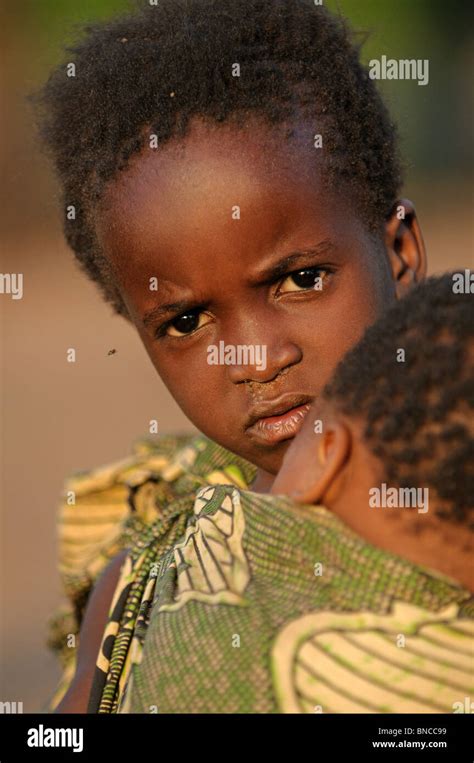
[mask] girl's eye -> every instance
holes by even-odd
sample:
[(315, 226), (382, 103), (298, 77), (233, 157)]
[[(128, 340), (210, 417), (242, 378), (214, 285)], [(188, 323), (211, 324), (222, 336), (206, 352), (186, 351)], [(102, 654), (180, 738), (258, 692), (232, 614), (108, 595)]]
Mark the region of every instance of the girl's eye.
[(211, 321), (211, 317), (202, 311), (203, 310), (195, 309), (183, 314), (174, 319), (167, 325), (165, 333), (170, 336), (175, 336), (180, 337), (191, 333), (205, 325)]
[(314, 289), (320, 278), (323, 283), (328, 273), (326, 269), (318, 267), (312, 267), (299, 270), (290, 274), (282, 281), (277, 293), (283, 293)]

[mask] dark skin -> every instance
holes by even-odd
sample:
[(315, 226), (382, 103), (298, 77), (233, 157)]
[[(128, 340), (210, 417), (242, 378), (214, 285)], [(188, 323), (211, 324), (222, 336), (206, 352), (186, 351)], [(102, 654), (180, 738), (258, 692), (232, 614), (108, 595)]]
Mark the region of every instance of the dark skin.
[[(416, 510), (403, 508), (389, 510), (370, 508), (369, 490), (387, 480), (383, 463), (372, 454), (363, 437), (364, 422), (341, 414), (330, 402), (323, 399), (316, 402), (306, 418), (301, 431), (289, 447), (281, 469), (272, 486), (271, 494), (289, 495), (297, 503), (321, 505), (332, 511), (347, 525), (368, 542), (407, 559), (414, 563), (442, 573), (474, 592), (474, 535), (465, 525), (455, 524), (439, 518), (436, 511), (443, 505), (431, 490), (428, 511), (420, 514)], [(315, 433), (313, 423), (316, 419), (323, 422), (322, 432)]]
[[(253, 406), (291, 393), (316, 398), (339, 360), (387, 305), (426, 272), (424, 245), (411, 203), (403, 202), (409, 215), (401, 222), (394, 213), (378, 237), (371, 236), (346, 198), (324, 188), (311, 139), (313, 126), (301, 126), (288, 141), (281, 131), (256, 124), (241, 131), (231, 126), (208, 125), (196, 120), (184, 142), (171, 142), (158, 151), (147, 149), (108, 187), (96, 224), (104, 253), (112, 265), (127, 309), (155, 368), (183, 411), (203, 434), (258, 466), (257, 487), (265, 488), (278, 471), (290, 440), (268, 445), (256, 441), (246, 426)], [(207, 348), (224, 340), (225, 345), (267, 345), (267, 367), (207, 364)], [(145, 313), (179, 302), (184, 304), (144, 324)], [(312, 288), (316, 276), (324, 279), (322, 292)], [(149, 278), (158, 278), (158, 291), (149, 290)], [(240, 219), (231, 219), (234, 205), (240, 206)], [(271, 274), (278, 266), (285, 269), (279, 276)]]
[[(301, 123), (290, 140), (284, 137), (284, 127), (270, 127), (254, 119), (242, 131), (229, 124), (216, 126), (195, 118), (184, 140), (173, 140), (157, 151), (146, 149), (107, 187), (97, 214), (97, 230), (101, 247), (112, 267), (127, 309), (157, 372), (189, 419), (208, 437), (259, 467), (253, 490), (267, 493), (280, 467), (292, 436), (274, 444), (262, 443), (249, 430), (249, 416), (255, 406), (289, 395), (315, 400), (341, 357), (389, 304), (425, 275), (426, 257), (422, 238), (412, 203), (404, 200), (405, 220), (399, 220), (394, 212), (376, 235), (368, 232), (348, 194), (327, 188), (318, 165), (319, 157), (313, 146), (314, 125)], [(108, 586), (92, 593), (88, 607), (95, 612), (80, 632), (88, 628), (87, 645), (77, 663), (82, 678), (71, 687), (56, 712), (85, 712), (106, 613), (119, 570), (112, 565), (104, 574)], [(267, 353), (266, 369), (251, 365), (208, 365), (207, 348), (222, 341), (227, 345), (266, 345)], [(145, 314), (181, 302), (173, 311), (145, 320)], [(158, 291), (149, 290), (150, 278), (158, 278)], [(314, 290), (315, 278), (322, 278), (323, 290)], [(240, 206), (240, 219), (232, 219), (233, 207)]]
[(88, 700), (95, 670), (95, 663), (108, 617), (108, 613), (123, 562), (127, 554), (125, 549), (112, 560), (98, 579), (88, 602), (81, 627), (75, 675), (64, 697), (58, 705), (55, 712), (60, 713), (83, 713), (87, 711)]

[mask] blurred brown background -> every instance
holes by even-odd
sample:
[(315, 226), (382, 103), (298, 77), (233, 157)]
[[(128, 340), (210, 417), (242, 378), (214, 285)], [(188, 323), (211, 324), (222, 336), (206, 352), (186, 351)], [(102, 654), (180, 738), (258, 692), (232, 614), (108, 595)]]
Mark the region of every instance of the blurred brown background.
[[(3, 173), (1, 273), (24, 273), (24, 293), (22, 301), (0, 294), (2, 359), (2, 446), (1, 585), (0, 701), (22, 701), (25, 713), (39, 710), (56, 683), (60, 669), (45, 647), (45, 622), (62, 597), (56, 569), (55, 515), (64, 477), (72, 471), (95, 466), (128, 455), (131, 440), (147, 432), (147, 421), (156, 417), (162, 431), (194, 431), (163, 386), (132, 329), (102, 303), (94, 287), (79, 273), (62, 239), (56, 201), (57, 187), (36, 138), (32, 114), (24, 97), (43, 82), (49, 68), (61, 59), (62, 48), (76, 22), (110, 15), (127, 6), (122, 0), (41, 0), (8, 0), (3, 2)], [(364, 57), (430, 58), (430, 84), (423, 88), (412, 82), (383, 82), (383, 89), (399, 125), (409, 169), (405, 194), (415, 202), (424, 230), (432, 272), (474, 266), (472, 214), (472, 108), (469, 101), (472, 48), (469, 3), (432, 0), (341, 0), (325, 4), (338, 8), (360, 28), (371, 30)], [(77, 363), (66, 363), (66, 348), (76, 347)]]

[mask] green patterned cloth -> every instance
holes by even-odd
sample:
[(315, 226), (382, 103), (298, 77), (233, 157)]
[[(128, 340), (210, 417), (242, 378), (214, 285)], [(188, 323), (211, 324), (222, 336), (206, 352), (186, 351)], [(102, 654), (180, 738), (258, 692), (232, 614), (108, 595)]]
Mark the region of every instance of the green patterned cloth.
[(53, 710), (64, 694), (74, 673), (76, 649), (70, 646), (70, 636), (78, 632), (92, 585), (109, 561), (123, 548), (130, 548), (121, 572), (98, 657), (89, 706), (89, 712), (183, 713), (188, 712), (453, 712), (473, 691), (474, 602), (471, 594), (454, 582), (365, 543), (325, 508), (298, 506), (283, 498), (249, 492), (256, 468), (200, 435), (137, 441), (131, 457), (88, 472), (76, 473), (66, 481), (59, 517), (60, 569), (69, 602), (52, 620), (49, 640), (64, 664), (64, 676), (48, 708)]
[[(145, 549), (131, 554), (124, 567), (97, 671), (90, 711), (151, 713), (396, 712), (450, 712), (474, 690), (473, 660), (474, 610), (471, 594), (450, 580), (367, 544), (323, 507), (300, 507), (281, 497), (265, 496), (222, 485), (202, 488), (191, 506), (181, 505), (167, 539), (162, 535)], [(114, 651), (124, 666), (121, 679), (114, 667)], [(137, 605), (140, 611), (136, 621), (132, 614)], [(139, 571), (148, 570), (142, 579)]]
[(54, 710), (69, 687), (75, 671), (79, 631), (88, 599), (96, 580), (112, 559), (124, 548), (140, 549), (146, 547), (152, 539), (163, 538), (163, 550), (184, 527), (185, 516), (180, 517), (181, 511), (191, 510), (196, 491), (204, 485), (226, 483), (245, 488), (250, 485), (256, 474), (256, 467), (221, 447), (202, 435), (162, 435), (155, 439), (143, 438), (134, 442), (131, 456), (97, 468), (75, 472), (65, 480), (58, 516), (59, 570), (67, 602), (57, 609), (48, 624), (48, 645), (57, 655), (63, 668), (61, 680), (45, 708), (50, 711)]

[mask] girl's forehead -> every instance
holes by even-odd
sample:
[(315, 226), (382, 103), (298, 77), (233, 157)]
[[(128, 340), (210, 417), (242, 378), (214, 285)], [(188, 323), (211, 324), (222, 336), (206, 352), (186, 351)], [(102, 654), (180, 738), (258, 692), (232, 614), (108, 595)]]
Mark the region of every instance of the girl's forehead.
[(287, 237), (290, 244), (308, 246), (329, 237), (346, 241), (360, 233), (358, 215), (351, 215), (344, 200), (327, 189), (321, 175), (321, 161), (315, 154), (310, 126), (302, 126), (289, 139), (284, 129), (257, 124), (243, 128), (197, 124), (182, 141), (173, 141), (156, 150), (144, 149), (109, 187), (97, 220), (99, 240), (106, 257), (121, 269), (159, 267), (161, 272), (196, 270), (195, 263), (200, 261), (200, 268), (204, 273), (211, 260), (217, 268), (222, 252), (236, 263), (251, 263)]
[(304, 123), (295, 126), (266, 124), (263, 120), (252, 117), (243, 127), (230, 122), (221, 125), (195, 117), (190, 123), (184, 137), (175, 137), (161, 146), (159, 136), (150, 131), (145, 134), (145, 145), (140, 153), (132, 157), (127, 168), (119, 173), (107, 186), (100, 209), (106, 213), (108, 209), (133, 208), (153, 189), (159, 190), (163, 193), (170, 189), (175, 196), (179, 193), (184, 195), (187, 188), (195, 189), (198, 184), (204, 194), (206, 183), (211, 183), (216, 200), (223, 189), (230, 186), (236, 193), (241, 193), (252, 179), (251, 185), (269, 183), (303, 185), (320, 174), (321, 158), (314, 146), (314, 126)]

